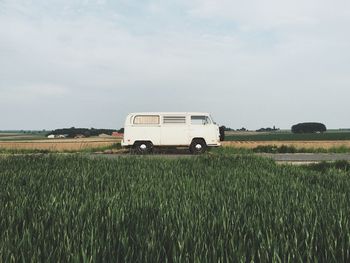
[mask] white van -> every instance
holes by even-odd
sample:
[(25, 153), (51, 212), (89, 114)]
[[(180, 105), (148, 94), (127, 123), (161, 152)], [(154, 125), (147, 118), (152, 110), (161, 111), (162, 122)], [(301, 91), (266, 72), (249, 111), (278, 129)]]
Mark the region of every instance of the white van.
[(182, 147), (188, 147), (192, 153), (197, 154), (205, 152), (207, 147), (215, 147), (220, 146), (220, 137), (219, 128), (208, 113), (196, 112), (140, 112), (138, 113), (131, 113), (126, 118), (124, 129), (124, 136), (121, 145), (124, 147), (132, 147), (139, 153), (148, 153), (152, 151), (153, 147), (163, 146)]

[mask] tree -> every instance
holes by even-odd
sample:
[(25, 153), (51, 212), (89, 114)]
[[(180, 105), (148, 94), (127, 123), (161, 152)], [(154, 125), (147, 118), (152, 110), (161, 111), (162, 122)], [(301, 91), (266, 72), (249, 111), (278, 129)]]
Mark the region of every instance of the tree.
[(322, 133), (326, 131), (327, 129), (325, 125), (321, 123), (312, 122), (308, 122), (306, 123), (300, 123), (292, 126), (292, 132), (295, 133), (315, 133), (319, 132)]

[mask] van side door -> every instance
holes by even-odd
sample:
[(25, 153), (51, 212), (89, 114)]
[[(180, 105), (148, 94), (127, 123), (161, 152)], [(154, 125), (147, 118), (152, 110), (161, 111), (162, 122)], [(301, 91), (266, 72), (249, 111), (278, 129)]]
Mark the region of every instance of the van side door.
[(189, 140), (188, 119), (187, 115), (176, 115), (166, 114), (168, 115), (163, 115), (161, 119), (161, 145), (168, 146), (185, 146), (189, 145)]

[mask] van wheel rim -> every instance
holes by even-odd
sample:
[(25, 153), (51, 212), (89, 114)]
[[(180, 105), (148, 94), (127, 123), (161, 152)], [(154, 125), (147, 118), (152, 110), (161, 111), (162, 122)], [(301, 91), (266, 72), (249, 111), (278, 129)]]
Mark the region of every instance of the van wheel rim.
[(196, 150), (201, 150), (202, 149), (202, 145), (200, 144), (196, 144), (195, 146)]
[(147, 149), (147, 146), (145, 144), (141, 144), (140, 147), (141, 151), (142, 149), (143, 151)]

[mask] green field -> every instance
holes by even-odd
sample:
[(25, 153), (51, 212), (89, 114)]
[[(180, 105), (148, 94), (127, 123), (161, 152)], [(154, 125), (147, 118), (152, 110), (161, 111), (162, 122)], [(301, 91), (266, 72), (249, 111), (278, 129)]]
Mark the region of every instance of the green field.
[(320, 133), (294, 134), (290, 132), (280, 132), (260, 133), (262, 134), (257, 133), (251, 134), (248, 131), (246, 135), (241, 133), (237, 134), (232, 134), (225, 136), (225, 141), (314, 141), (318, 140), (322, 141), (345, 140), (350, 140), (350, 132), (344, 132), (328, 131), (330, 132)]
[(47, 132), (39, 131), (0, 131), (0, 141), (23, 141), (36, 140), (45, 139), (46, 137)]
[(166, 159), (143, 157), (122, 157), (115, 160), (95, 159), (74, 155), (66, 156), (51, 155), (47, 156), (13, 156), (0, 158), (0, 215), (0, 262), (69, 262), (73, 261), (130, 262), (247, 262), (255, 261), (274, 262), (296, 261), (301, 262), (350, 262), (350, 176), (348, 163), (329, 165), (324, 164), (307, 167), (277, 166), (273, 161), (250, 156), (209, 155), (192, 158)]

